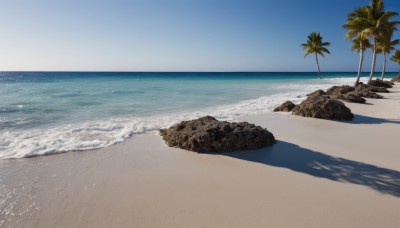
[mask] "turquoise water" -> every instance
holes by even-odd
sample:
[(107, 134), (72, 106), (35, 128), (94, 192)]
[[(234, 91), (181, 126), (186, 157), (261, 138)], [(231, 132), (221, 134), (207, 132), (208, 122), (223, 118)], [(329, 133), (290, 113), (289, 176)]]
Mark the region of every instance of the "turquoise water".
[(220, 119), (235, 120), (238, 116), (270, 112), (276, 106), (286, 100), (298, 102), (309, 92), (316, 89), (325, 89), (336, 84), (350, 84), (354, 82), (355, 73), (324, 73), (321, 80), (317, 79), (315, 73), (102, 73), (96, 72), (90, 73), (12, 72), (2, 72), (0, 76), (0, 158), (15, 158), (26, 157), (77, 150), (82, 150), (105, 147), (124, 140), (136, 133), (140, 133), (166, 127), (182, 120), (196, 118), (207, 114), (215, 116)]

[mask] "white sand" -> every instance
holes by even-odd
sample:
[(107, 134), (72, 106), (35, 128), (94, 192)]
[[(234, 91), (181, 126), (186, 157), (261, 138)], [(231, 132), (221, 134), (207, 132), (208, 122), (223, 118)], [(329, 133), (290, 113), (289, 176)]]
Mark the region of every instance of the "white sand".
[(388, 99), (378, 100), (368, 99), (371, 105), (347, 104), (356, 115), (353, 122), (340, 122), (305, 118), (279, 113), (244, 117), (240, 119), (267, 127), (279, 141), (275, 146), (257, 151), (229, 153), (225, 155), (205, 155), (167, 147), (156, 133), (135, 135), (131, 140), (105, 149), (82, 152), (74, 152), (53, 156), (4, 161), (0, 161), (0, 227), (297, 227), (400, 227), (400, 153), (398, 135), (400, 131), (400, 86), (396, 85), (391, 94), (384, 94)]

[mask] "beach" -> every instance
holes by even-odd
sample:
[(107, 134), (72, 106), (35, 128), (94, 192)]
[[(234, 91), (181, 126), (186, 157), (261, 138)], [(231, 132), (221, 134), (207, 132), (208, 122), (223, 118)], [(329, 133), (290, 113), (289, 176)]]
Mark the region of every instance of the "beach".
[(244, 228), (400, 228), (400, 32), (400, 1), (375, 0), (361, 1), (317, 1), (313, 0), (251, 1), (83, 1), (1, 1), (0, 78), (0, 228)]
[(398, 134), (400, 130), (400, 85), (396, 84), (383, 99), (367, 99), (367, 104), (345, 103), (355, 115), (354, 121), (334, 121), (299, 117), (284, 113), (269, 113), (240, 116), (238, 120), (253, 123), (266, 128), (274, 134), (278, 142), (270, 147), (254, 151), (232, 152), (218, 155), (200, 154), (166, 146), (156, 130), (135, 135), (125, 141), (105, 148), (30, 158), (0, 160), (0, 227), (400, 227), (400, 155), (398, 147)]

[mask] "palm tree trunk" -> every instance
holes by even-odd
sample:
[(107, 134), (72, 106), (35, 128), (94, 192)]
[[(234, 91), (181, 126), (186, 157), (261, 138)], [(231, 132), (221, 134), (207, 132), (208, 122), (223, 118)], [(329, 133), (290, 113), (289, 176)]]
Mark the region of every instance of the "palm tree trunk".
[(319, 79), (321, 79), (320, 72), (320, 68), (318, 60), (317, 53), (315, 53), (316, 62), (318, 70), (318, 75)]
[(377, 38), (375, 36), (374, 39), (374, 43), (373, 54), (372, 65), (370, 75), (369, 81), (371, 81), (373, 77), (373, 75), (375, 71), (376, 60), (377, 50), (377, 45), (376, 47), (377, 42)]
[(361, 47), (360, 50), (360, 57), (359, 66), (357, 79), (355, 85), (358, 85), (360, 80), (362, 69), (364, 54), (364, 49), (363, 51), (362, 46), (359, 47)]
[(381, 78), (379, 79), (383, 80), (384, 78), (384, 76), (386, 68), (386, 61), (387, 63), (386, 58), (386, 53), (384, 53), (384, 62), (382, 72)]

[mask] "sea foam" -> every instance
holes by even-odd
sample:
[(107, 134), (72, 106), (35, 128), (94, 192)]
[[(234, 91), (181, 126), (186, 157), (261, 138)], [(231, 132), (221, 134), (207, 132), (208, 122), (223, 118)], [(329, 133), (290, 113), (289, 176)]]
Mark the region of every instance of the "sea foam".
[(16, 131), (2, 131), (0, 137), (0, 158), (4, 159), (11, 158), (22, 158), (61, 153), (69, 151), (79, 151), (106, 147), (123, 141), (135, 134), (158, 130), (158, 129), (168, 127), (183, 120), (188, 120), (207, 115), (211, 115), (221, 120), (227, 120), (234, 121), (240, 116), (247, 115), (267, 113), (272, 111), (275, 107), (287, 100), (297, 103), (304, 99), (306, 94), (317, 89), (326, 89), (335, 84), (352, 84), (355, 78), (329, 78), (309, 84), (289, 83), (278, 84), (273, 88), (279, 92), (274, 94), (260, 97), (255, 99), (245, 100), (232, 104), (206, 108), (199, 108), (195, 110), (170, 114), (159, 114), (146, 117), (134, 117), (112, 118), (97, 120), (92, 120), (79, 124), (65, 124), (44, 128)]

